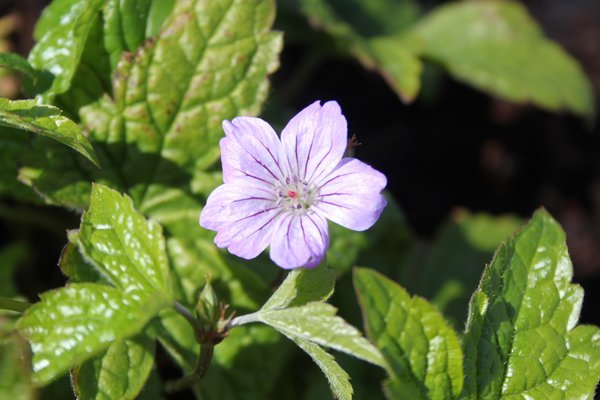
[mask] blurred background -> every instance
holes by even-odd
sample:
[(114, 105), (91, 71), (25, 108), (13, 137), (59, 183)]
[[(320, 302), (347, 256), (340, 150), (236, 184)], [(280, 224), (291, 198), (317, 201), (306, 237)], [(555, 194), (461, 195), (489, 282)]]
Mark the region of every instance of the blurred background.
[[(425, 65), (421, 90), (410, 104), (405, 103), (381, 73), (347, 50), (343, 41), (336, 40), (318, 20), (301, 12), (296, 1), (279, 0), (275, 29), (284, 31), (284, 46), (279, 70), (272, 76), (271, 94), (265, 105), (263, 117), (279, 128), (299, 110), (316, 100), (338, 100), (349, 122), (349, 135), (356, 135), (361, 145), (354, 148), (356, 156), (385, 173), (388, 178), (388, 189), (402, 213), (398, 217), (411, 233), (411, 248), (400, 262), (415, 270), (437, 262), (460, 269), (464, 262), (474, 263), (481, 270), (500, 241), (542, 205), (558, 220), (566, 232), (569, 251), (575, 270), (574, 280), (586, 289), (581, 322), (600, 324), (600, 315), (594, 307), (600, 299), (600, 129), (597, 122), (600, 87), (600, 3), (596, 0), (530, 0), (521, 2), (546, 35), (559, 44), (578, 61), (590, 83), (595, 100), (596, 121), (561, 110), (547, 111), (526, 102), (509, 102), (457, 80), (434, 60)], [(17, 202), (4, 192), (0, 197), (0, 263), (13, 260), (17, 291), (33, 300), (39, 292), (64, 284), (64, 278), (55, 266), (65, 241), (65, 230), (79, 226), (79, 216), (63, 209)], [(32, 29), (48, 0), (0, 0), (0, 51), (11, 51), (26, 56), (33, 45)], [(15, 76), (0, 73), (0, 93), (2, 97), (18, 98), (20, 85)], [(454, 255), (451, 249), (461, 249), (479, 242), (481, 247), (467, 259)], [(422, 12), (446, 2), (422, 0), (415, 3)], [(0, 267), (0, 289), (7, 278)], [(475, 273), (469, 278), (475, 285), (480, 274)], [(358, 324), (356, 317), (346, 317)]]

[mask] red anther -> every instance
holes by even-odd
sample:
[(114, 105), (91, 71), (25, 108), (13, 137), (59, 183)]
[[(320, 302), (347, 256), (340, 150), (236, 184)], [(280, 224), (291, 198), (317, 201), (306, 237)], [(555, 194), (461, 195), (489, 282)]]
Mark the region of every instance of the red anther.
[(293, 199), (294, 198), (296, 197), (296, 192), (289, 190), (287, 193), (288, 197)]

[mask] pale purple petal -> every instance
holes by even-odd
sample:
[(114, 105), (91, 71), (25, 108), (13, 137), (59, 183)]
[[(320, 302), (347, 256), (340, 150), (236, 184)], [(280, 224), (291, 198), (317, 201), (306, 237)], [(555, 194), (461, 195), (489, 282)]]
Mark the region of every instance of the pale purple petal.
[(368, 229), (377, 221), (386, 204), (386, 199), (379, 193), (385, 188), (387, 181), (383, 174), (366, 164), (354, 158), (344, 158), (330, 174), (319, 182), (320, 191), (316, 208), (322, 216), (336, 223), (352, 230), (361, 231)]
[(220, 142), (223, 176), (224, 183), (244, 182), (244, 184), (267, 186), (276, 181), (281, 181), (288, 173), (289, 167), (280, 140), (269, 124), (259, 118), (239, 117), (229, 121), (223, 121), (223, 126), (226, 136)]
[(200, 225), (207, 229), (215, 230), (219, 233), (215, 238), (215, 244), (219, 247), (227, 247), (231, 253), (243, 258), (250, 259), (255, 257), (265, 249), (271, 240), (273, 230), (279, 225), (278, 220), (282, 210), (275, 206), (272, 193), (259, 187), (245, 186), (237, 184), (224, 184), (215, 189), (208, 198), (207, 203), (200, 215)]
[(282, 218), (278, 227), (273, 234), (270, 249), (270, 257), (279, 266), (287, 269), (299, 267), (311, 268), (317, 265), (323, 258), (329, 243), (327, 221), (316, 213), (308, 213), (304, 214), (287, 214)]
[(304, 109), (293, 118), (282, 131), (281, 138), (291, 169), (297, 173), (299, 179), (308, 182), (316, 180), (329, 173), (338, 163), (342, 158), (347, 145), (347, 123), (337, 102), (330, 101), (321, 106), (319, 100)]

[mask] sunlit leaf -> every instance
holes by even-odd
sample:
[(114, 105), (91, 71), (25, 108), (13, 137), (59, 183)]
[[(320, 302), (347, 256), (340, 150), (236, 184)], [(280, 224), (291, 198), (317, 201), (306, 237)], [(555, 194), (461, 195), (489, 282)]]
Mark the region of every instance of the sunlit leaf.
[(416, 296), (412, 297), (400, 286), (376, 272), (368, 269), (357, 269), (354, 276), (355, 286), (359, 297), (368, 336), (380, 350), (389, 366), (388, 370), (391, 380), (386, 389), (390, 399), (456, 399), (461, 392), (463, 383), (462, 360), (462, 352), (456, 333), (444, 320), (440, 313), (424, 299)]
[(283, 282), (275, 292), (261, 308), (261, 312), (299, 306), (306, 304), (313, 301), (325, 301), (333, 292), (335, 281), (335, 274), (333, 270), (327, 268), (326, 263), (322, 263), (314, 269), (309, 269), (299, 268), (291, 271)]
[(75, 283), (60, 289), (46, 292), (40, 295), (41, 301), (30, 307), (17, 323), (17, 328), (30, 342), (33, 353), (33, 376), (36, 383), (44, 385), (55, 379), (72, 368), (99, 354), (116, 341), (126, 339), (139, 333), (149, 321), (162, 309), (171, 305), (170, 301), (161, 296), (134, 289), (125, 293), (109, 286), (90, 283)]
[(103, 2), (99, 0), (83, 0), (79, 1), (65, 0), (59, 0), (45, 11), (45, 15), (41, 19), (40, 26), (35, 30), (39, 41), (29, 53), (29, 61), (34, 68), (47, 73), (46, 79), (49, 86), (41, 88), (47, 97), (51, 98), (57, 94), (63, 93), (69, 89), (73, 77), (78, 67), (80, 58), (83, 52), (86, 40), (93, 24), (100, 16), (99, 12)]
[(105, 353), (94, 359), (86, 362), (72, 371), (72, 378), (76, 395), (78, 399), (101, 400), (124, 399), (135, 399), (143, 388), (154, 364), (155, 339), (144, 334), (132, 338), (116, 342), (109, 347)]
[(487, 398), (592, 398), (600, 373), (600, 330), (593, 326), (576, 326), (584, 293), (580, 287), (571, 283), (572, 269), (566, 246), (564, 232), (546, 211), (540, 209), (524, 228), (498, 249), (492, 262), (485, 270), (479, 288), (473, 295), (464, 339), (465, 367), (465, 383), (464, 398), (472, 399)]
[(313, 302), (300, 306), (277, 310), (258, 311), (258, 320), (274, 328), (287, 336), (315, 343), (319, 345), (340, 351), (379, 366), (385, 366), (385, 363), (379, 351), (355, 328), (336, 315), (337, 309), (326, 303)]
[(79, 127), (74, 122), (63, 116), (58, 108), (52, 106), (39, 104), (34, 100), (18, 100), (12, 101), (4, 98), (0, 98), (0, 124), (6, 126), (16, 128), (49, 137), (62, 143), (70, 147), (78, 152), (98, 166), (98, 163), (93, 149), (88, 140), (82, 133)]
[(439, 7), (417, 24), (414, 31), (421, 55), (443, 64), (454, 77), (476, 87), (513, 102), (531, 103), (551, 111), (565, 110), (587, 117), (594, 115), (594, 100), (591, 86), (577, 61), (555, 43), (547, 39), (535, 21), (531, 18), (522, 4), (511, 0), (468, 0), (449, 3)]
[(172, 295), (172, 290), (164, 238), (161, 226), (154, 221), (148, 221), (134, 209), (132, 200), (105, 186), (94, 184), (92, 192), (89, 210), (83, 214), (79, 235), (78, 244), (86, 258), (94, 263), (97, 269), (109, 278), (114, 285), (124, 291), (137, 290), (155, 294), (168, 300)]

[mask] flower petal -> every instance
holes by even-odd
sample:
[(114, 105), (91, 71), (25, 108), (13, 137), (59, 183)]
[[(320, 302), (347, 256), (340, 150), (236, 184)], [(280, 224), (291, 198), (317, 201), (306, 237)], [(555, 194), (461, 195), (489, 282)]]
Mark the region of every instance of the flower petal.
[(312, 182), (329, 173), (338, 163), (342, 158), (347, 145), (347, 123), (337, 102), (330, 101), (321, 106), (319, 100), (304, 109), (291, 119), (282, 132), (281, 139), (291, 170), (296, 172), (301, 181)]
[(340, 225), (353, 230), (362, 231), (368, 229), (376, 222), (387, 203), (385, 199), (380, 193), (385, 187), (387, 183), (385, 175), (366, 164), (354, 158), (344, 158), (335, 169), (319, 183), (320, 191), (316, 208), (323, 216)]
[(280, 141), (275, 132), (268, 123), (258, 118), (244, 117), (239, 117), (229, 121), (223, 121), (223, 126), (226, 136), (220, 142), (224, 184), (240, 181), (253, 185), (259, 184), (268, 186), (276, 181), (283, 181), (288, 174), (289, 167)]
[(281, 209), (275, 205), (272, 193), (259, 187), (245, 186), (237, 184), (224, 184), (215, 189), (208, 198), (207, 203), (200, 215), (200, 225), (207, 229), (216, 230), (215, 244), (219, 247), (227, 247), (231, 253), (243, 258), (250, 259), (255, 257), (265, 249), (271, 240), (273, 231), (279, 224), (279, 217), (281, 213)]
[(309, 213), (305, 214), (287, 214), (282, 218), (278, 227), (273, 234), (270, 249), (270, 256), (273, 261), (282, 268), (289, 269), (299, 267), (311, 268), (317, 265), (323, 258), (329, 243), (327, 221), (322, 217), (315, 213)]

